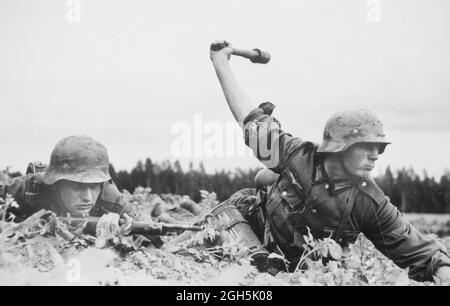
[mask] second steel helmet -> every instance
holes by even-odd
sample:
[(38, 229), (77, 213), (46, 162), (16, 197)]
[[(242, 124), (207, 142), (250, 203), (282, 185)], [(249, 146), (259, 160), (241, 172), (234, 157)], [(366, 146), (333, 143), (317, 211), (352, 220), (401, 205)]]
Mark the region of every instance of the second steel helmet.
[(322, 153), (335, 153), (344, 151), (354, 144), (359, 143), (376, 143), (380, 144), (379, 154), (382, 154), (387, 144), (390, 144), (386, 138), (381, 121), (372, 113), (370, 111), (361, 109), (361, 110), (339, 112), (334, 114), (326, 123), (323, 136), (323, 140), (319, 147), (317, 152)]
[(110, 180), (109, 169), (109, 160), (107, 150), (104, 146), (95, 140), (86, 136), (70, 136), (59, 141), (52, 152), (51, 157), (50, 164), (44, 175), (43, 180), (46, 185), (51, 185), (60, 180), (66, 180), (83, 183), (101, 183)]

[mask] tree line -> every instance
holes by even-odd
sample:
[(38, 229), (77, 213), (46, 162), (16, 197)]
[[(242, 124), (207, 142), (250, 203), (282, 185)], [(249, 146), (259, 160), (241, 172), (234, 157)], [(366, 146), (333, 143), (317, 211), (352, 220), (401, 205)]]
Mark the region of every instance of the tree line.
[(437, 181), (434, 177), (430, 177), (425, 170), (421, 178), (412, 168), (408, 169), (404, 168), (393, 173), (390, 167), (387, 168), (383, 176), (375, 178), (376, 182), (385, 193), (402, 212), (429, 213), (450, 213), (450, 171), (447, 170)]
[(148, 158), (145, 162), (139, 161), (135, 167), (129, 172), (123, 170), (116, 172), (112, 164), (110, 167), (110, 173), (119, 190), (127, 190), (133, 192), (136, 187), (150, 187), (153, 193), (159, 194), (170, 193), (190, 196), (195, 201), (201, 201), (200, 190), (204, 190), (216, 193), (218, 199), (222, 201), (226, 199), (235, 192), (243, 188), (247, 188), (254, 187), (254, 178), (259, 169), (255, 169), (243, 170), (238, 168), (233, 171), (229, 170), (216, 171), (215, 173), (207, 173), (202, 162), (196, 167), (191, 162), (187, 170), (183, 170), (179, 161), (172, 162), (168, 161), (164, 161), (160, 163), (154, 163)]
[[(219, 201), (227, 199), (235, 192), (243, 188), (254, 188), (254, 178), (259, 168), (245, 170), (237, 168), (233, 170), (223, 170), (212, 173), (206, 173), (203, 163), (195, 166), (191, 162), (187, 170), (183, 170), (179, 161), (172, 162), (167, 160), (156, 164), (149, 158), (144, 162), (140, 160), (131, 171), (121, 170), (117, 172), (111, 164), (110, 167), (111, 177), (120, 190), (127, 190), (132, 193), (137, 187), (150, 187), (153, 193), (159, 194), (170, 193), (190, 196), (195, 201), (201, 201), (200, 190), (205, 190), (216, 193)], [(450, 171), (446, 171), (440, 178), (431, 177), (425, 172), (420, 176), (411, 168), (404, 168), (393, 172), (389, 166), (383, 174), (375, 178), (376, 182), (393, 203), (403, 212), (426, 213), (450, 213)], [(7, 171), (0, 171), (0, 183), (7, 182), (7, 178), (21, 176), (20, 172), (11, 173)]]
[[(219, 200), (223, 201), (235, 192), (241, 189), (254, 187), (254, 178), (259, 169), (251, 169), (245, 170), (237, 168), (233, 170), (223, 170), (212, 173), (207, 173), (202, 162), (196, 168), (191, 162), (187, 170), (183, 170), (179, 161), (172, 162), (166, 161), (155, 163), (149, 158), (144, 162), (140, 160), (130, 172), (123, 170), (117, 172), (111, 164), (110, 168), (111, 176), (120, 190), (124, 189), (132, 192), (137, 187), (150, 187), (155, 194), (170, 193), (190, 196), (195, 201), (201, 200), (200, 190), (205, 190), (216, 193)], [(389, 166), (383, 174), (375, 178), (378, 185), (398, 208), (403, 212), (430, 213), (450, 213), (450, 173), (448, 170), (438, 181), (433, 177), (429, 177), (425, 171), (421, 177), (411, 168), (404, 168), (393, 173)]]

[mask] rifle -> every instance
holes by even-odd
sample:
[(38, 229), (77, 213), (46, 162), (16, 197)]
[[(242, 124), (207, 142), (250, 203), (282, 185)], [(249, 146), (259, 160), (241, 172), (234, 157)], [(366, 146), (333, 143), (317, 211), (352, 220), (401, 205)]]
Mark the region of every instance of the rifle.
[[(138, 234), (148, 236), (161, 236), (166, 235), (169, 233), (180, 233), (186, 231), (202, 231), (203, 227), (199, 226), (180, 224), (171, 224), (148, 222), (132, 222), (131, 225), (129, 234), (131, 235)], [(100, 218), (88, 216), (89, 217), (78, 217), (68, 216), (66, 217), (59, 217), (60, 220), (70, 224), (72, 226), (77, 226), (85, 224), (84, 233), (86, 234), (95, 235), (98, 222)], [(124, 221), (120, 220), (118, 225), (123, 225)]]

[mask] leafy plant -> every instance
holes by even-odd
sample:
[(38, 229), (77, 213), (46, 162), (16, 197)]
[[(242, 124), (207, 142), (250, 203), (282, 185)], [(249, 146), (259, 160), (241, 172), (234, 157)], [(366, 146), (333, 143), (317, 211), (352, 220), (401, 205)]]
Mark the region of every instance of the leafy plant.
[[(121, 239), (109, 247), (117, 256), (108, 268), (111, 273), (99, 275), (91, 275), (89, 269), (83, 271), (100, 285), (154, 284), (187, 285), (227, 284), (246, 285), (412, 285), (425, 285), (408, 279), (407, 271), (399, 268), (375, 249), (371, 242), (361, 235), (354, 244), (342, 250), (333, 240), (328, 238), (320, 240), (314, 239), (310, 232), (305, 236), (305, 250), (296, 266), (295, 273), (279, 273), (274, 277), (266, 273), (260, 273), (250, 265), (247, 255), (248, 250), (242, 249), (228, 236), (226, 229), (208, 214), (210, 208), (218, 203), (214, 193), (202, 192), (202, 200), (198, 204), (204, 211), (199, 217), (185, 212), (179, 204), (186, 200), (185, 196), (168, 194), (156, 195), (148, 188), (135, 189), (133, 194), (125, 193), (125, 199), (136, 208), (135, 219), (143, 221), (156, 221), (158, 217), (155, 208), (177, 219), (180, 215), (192, 218), (191, 222), (199, 222), (204, 224), (206, 230), (199, 232), (185, 232), (179, 235), (163, 237), (164, 247), (159, 249), (150, 243), (138, 239), (130, 240)], [(65, 269), (64, 264), (87, 250), (94, 250), (95, 238), (82, 234), (82, 228), (72, 228), (53, 218), (40, 218), (48, 212), (39, 212), (21, 223), (13, 223), (13, 215), (9, 219), (6, 213), (7, 208), (17, 205), (11, 197), (7, 197), (0, 205), (1, 224), (0, 241), (0, 284), (40, 284), (46, 281), (49, 274), (59, 269)], [(282, 255), (272, 254), (268, 256), (283, 259)], [(30, 273), (34, 273), (33, 281), (29, 280)], [(444, 240), (450, 247), (450, 238)]]

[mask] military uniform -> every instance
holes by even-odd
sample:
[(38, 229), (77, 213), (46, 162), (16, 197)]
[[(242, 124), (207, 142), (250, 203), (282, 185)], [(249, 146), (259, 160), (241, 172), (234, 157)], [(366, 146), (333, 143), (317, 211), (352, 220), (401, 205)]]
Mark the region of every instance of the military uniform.
[[(6, 198), (6, 194), (10, 194), (18, 204), (18, 208), (10, 208), (9, 212), (14, 214), (19, 222), (25, 219), (34, 213), (42, 209), (50, 210), (62, 215), (64, 211), (58, 204), (57, 198), (51, 185), (44, 184), (43, 180), (44, 172), (15, 178), (8, 185), (0, 185), (0, 198)], [(115, 184), (110, 180), (102, 184), (102, 190), (98, 199), (95, 205), (90, 212), (91, 216), (99, 217), (106, 213), (112, 212), (117, 214), (130, 213), (132, 210), (130, 205), (125, 203), (122, 193), (118, 190)]]
[(84, 136), (70, 136), (58, 142), (52, 152), (49, 167), (45, 167), (41, 164), (36, 167), (31, 163), (27, 169), (27, 173), (31, 170), (31, 174), (17, 178), (6, 184), (0, 184), (0, 198), (5, 198), (7, 194), (13, 196), (19, 208), (10, 208), (9, 212), (13, 213), (19, 222), (41, 209), (51, 210), (59, 214), (66, 213), (59, 203), (58, 196), (52, 186), (60, 180), (67, 180), (80, 183), (96, 183), (101, 184), (101, 192), (94, 206), (90, 211), (90, 215), (98, 217), (109, 212), (120, 214), (126, 213), (130, 214), (132, 210), (130, 205), (125, 204), (123, 196), (112, 181), (109, 172), (109, 160), (107, 149), (101, 144), (92, 138)]
[[(274, 106), (266, 101), (250, 113), (244, 120), (244, 132), (246, 144), (250, 146), (258, 159), (270, 169), (280, 175), (276, 183), (269, 187), (266, 194), (247, 189), (237, 193), (228, 200), (235, 204), (252, 226), (258, 236), (265, 241), (266, 246), (273, 249), (276, 244), (288, 258), (294, 261), (301, 255), (304, 242), (303, 237), (310, 229), (315, 238), (331, 237), (343, 246), (355, 241), (359, 233), (363, 233), (374, 244), (376, 248), (402, 268), (409, 268), (410, 277), (420, 281), (431, 280), (433, 273), (441, 266), (450, 266), (450, 261), (445, 246), (436, 239), (430, 239), (404, 220), (398, 210), (383, 193), (372, 179), (330, 178), (325, 170), (323, 155), (319, 154), (319, 145), (296, 138), (282, 130), (278, 121), (271, 116)], [(268, 144), (270, 156), (262, 156), (259, 143)], [(264, 218), (258, 215), (258, 206), (263, 206)]]

